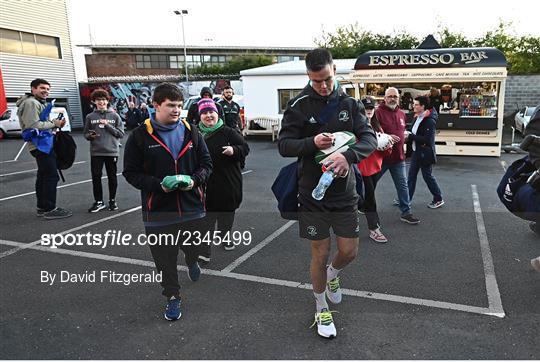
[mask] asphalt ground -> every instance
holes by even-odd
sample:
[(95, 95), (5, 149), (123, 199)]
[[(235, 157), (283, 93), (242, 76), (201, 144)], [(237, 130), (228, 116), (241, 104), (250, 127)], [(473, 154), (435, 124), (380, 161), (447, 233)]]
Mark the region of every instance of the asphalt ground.
[[(87, 213), (93, 201), (88, 146), (80, 134), (74, 133), (79, 149), (76, 164), (65, 172), (66, 183), (59, 183), (58, 205), (72, 209), (74, 217), (50, 222), (35, 216), (35, 162), (25, 148), (13, 163), (23, 142), (18, 138), (0, 141), (0, 359), (540, 359), (540, 275), (529, 266), (530, 259), (540, 255), (540, 239), (529, 230), (528, 223), (506, 212), (494, 190), (507, 165), (521, 156), (512, 152), (498, 158), (441, 156), (434, 172), (443, 192), (446, 205), (433, 211), (425, 206), (432, 199), (420, 175), (412, 211), (422, 222), (414, 227), (399, 221), (399, 210), (391, 204), (395, 191), (389, 173), (378, 184), (377, 199), (384, 232), (390, 241), (386, 244), (377, 244), (367, 238), (367, 225), (362, 216), (359, 257), (342, 272), (343, 303), (332, 307), (338, 335), (334, 340), (322, 340), (311, 326), (314, 310), (309, 273), (309, 243), (298, 238), (298, 225), (280, 218), (270, 187), (280, 167), (292, 161), (279, 156), (276, 145), (265, 138), (249, 138), (251, 150), (244, 172), (244, 201), (237, 214), (234, 230), (251, 233), (252, 241), (229, 252), (214, 246), (213, 258), (197, 284), (188, 280), (182, 258), (179, 258), (184, 314), (178, 322), (168, 322), (163, 319), (164, 300), (158, 283), (55, 283), (51, 285), (41, 282), (41, 271), (81, 273), (106, 270), (122, 273), (150, 273), (154, 268), (148, 246), (67, 246), (54, 249), (39, 245), (42, 233), (104, 233), (109, 229), (137, 235), (143, 232), (139, 193), (119, 175), (118, 212)], [(102, 181), (107, 198), (106, 179)]]

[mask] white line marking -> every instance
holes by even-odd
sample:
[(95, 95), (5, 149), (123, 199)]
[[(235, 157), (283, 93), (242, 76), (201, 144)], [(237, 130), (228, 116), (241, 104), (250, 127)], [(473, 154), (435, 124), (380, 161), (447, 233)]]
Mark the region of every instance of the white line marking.
[(285, 224), (275, 231), (254, 247), (234, 261), (222, 270), (224, 272), (230, 272), (260, 250), (267, 245), (285, 231), (297, 221), (291, 220)]
[[(355, 290), (342, 288), (342, 293), (350, 296), (394, 302), (405, 304), (410, 304), (437, 308), (455, 310), (472, 313), (488, 315), (491, 311), (490, 309), (481, 307), (471, 306), (445, 302), (394, 295)], [(284, 286), (301, 289), (312, 290), (312, 285), (309, 283), (305, 283), (269, 278), (242, 274), (221, 272), (220, 276), (242, 280), (275, 285)], [(208, 274), (206, 270), (204, 274)]]
[(486, 288), (488, 300), (488, 307), (493, 315), (501, 317), (504, 317), (505, 315), (495, 274), (494, 265), (491, 253), (483, 216), (478, 195), (477, 185), (471, 185), (474, 209), (475, 213), (478, 232), (484, 269)]
[(31, 246), (25, 246), (29, 244), (5, 240), (0, 240), (0, 244), (13, 246), (17, 247), (14, 249), (28, 249), (67, 255), (96, 259), (115, 262), (127, 264), (138, 265), (150, 267), (155, 267), (155, 264), (153, 262), (122, 257), (106, 255), (106, 254), (93, 253), (80, 251), (63, 249), (60, 248), (54, 249), (49, 248), (49, 247), (33, 245)]
[(243, 172), (242, 171), (242, 175), (247, 174), (253, 172), (253, 170), (247, 170)]
[[(502, 317), (493, 313), (492, 309), (473, 306), (415, 298), (386, 294), (355, 290), (347, 289), (342, 289), (343, 294), (355, 297), (372, 299), (407, 304), (451, 310), (491, 316)], [(42, 246), (32, 246), (27, 249), (66, 255), (86, 258), (154, 268), (155, 266), (153, 262), (145, 260), (134, 259), (103, 254), (56, 248), (58, 249), (53, 249)], [(203, 269), (203, 274), (208, 275), (229, 278), (239, 280), (308, 290), (312, 290), (311, 284), (307, 283), (277, 279), (208, 269)], [(5, 240), (0, 240), (0, 244), (21, 247), (28, 244)], [(187, 267), (178, 265), (177, 270), (186, 271)]]
[[(35, 191), (31, 192), (7, 197), (0, 199), (0, 202), (8, 200), (26, 196), (35, 194)], [(85, 183), (92, 182), (92, 179), (88, 179), (90, 180), (85, 180), (73, 183), (62, 185), (57, 187), (57, 189), (68, 187)], [(106, 179), (108, 177), (103, 175), (102, 179)], [(117, 173), (116, 176), (118, 176), (122, 174), (123, 173)]]
[(500, 160), (500, 163), (502, 167), (505, 172), (507, 171), (507, 165), (506, 161), (502, 160)]
[[(37, 171), (37, 167), (36, 169), (27, 170), (15, 172), (4, 174), (0, 174), (0, 177), (4, 177), (14, 175), (31, 172)], [(78, 162), (74, 162), (73, 165), (85, 163), (88, 161), (80, 161)]]
[[(135, 211), (141, 209), (141, 206), (138, 206), (108, 217), (107, 217), (87, 223), (74, 228), (57, 233), (58, 235), (63, 235), (98, 224), (112, 219), (117, 218)], [(24, 249), (31, 248), (35, 245), (40, 243), (41, 239), (36, 240), (30, 243), (22, 243), (22, 246), (11, 249), (4, 252), (0, 253), (0, 259), (13, 254)]]
[(17, 161), (21, 154), (24, 148), (26, 147), (27, 143), (28, 142), (24, 142), (16, 156), (15, 155), (14, 161)]
[(6, 160), (4, 161), (0, 161), (0, 163), (5, 163), (16, 162), (16, 160)]

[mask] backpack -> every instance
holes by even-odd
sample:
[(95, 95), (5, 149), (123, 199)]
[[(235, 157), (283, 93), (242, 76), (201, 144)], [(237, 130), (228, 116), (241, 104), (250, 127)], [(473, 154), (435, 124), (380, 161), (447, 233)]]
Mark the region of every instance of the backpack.
[(77, 146), (73, 138), (69, 132), (63, 131), (58, 131), (55, 136), (54, 149), (56, 156), (57, 168), (61, 177), (63, 182), (65, 182), (65, 179), (61, 171), (62, 170), (69, 169), (73, 164), (75, 160)]
[(290, 220), (298, 220), (298, 164), (298, 160), (283, 167), (280, 171), (271, 188), (278, 202), (278, 209), (280, 212), (282, 218)]
[(540, 221), (540, 190), (535, 189), (532, 185), (527, 183), (527, 180), (536, 169), (529, 159), (529, 155), (516, 161), (510, 166), (501, 180), (497, 188), (497, 193), (501, 201), (510, 212), (523, 219), (531, 221)]

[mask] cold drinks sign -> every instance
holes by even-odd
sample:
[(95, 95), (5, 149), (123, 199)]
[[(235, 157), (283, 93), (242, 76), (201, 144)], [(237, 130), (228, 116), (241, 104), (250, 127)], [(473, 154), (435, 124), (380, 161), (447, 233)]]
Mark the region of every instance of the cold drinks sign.
[(502, 52), (494, 48), (448, 48), (444, 49), (427, 49), (384, 51), (370, 51), (363, 54), (357, 59), (354, 70), (371, 69), (413, 68), (466, 67), (472, 66), (477, 67), (506, 67), (506, 61)]

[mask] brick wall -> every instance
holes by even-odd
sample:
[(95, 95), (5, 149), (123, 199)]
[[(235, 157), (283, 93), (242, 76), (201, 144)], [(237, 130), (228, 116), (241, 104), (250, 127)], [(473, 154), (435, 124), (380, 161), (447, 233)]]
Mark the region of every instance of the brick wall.
[(540, 75), (532, 75), (524, 76), (512, 75), (507, 77), (506, 84), (504, 114), (508, 115), (516, 111), (523, 106), (537, 106), (540, 102)]
[[(124, 76), (149, 75), (156, 75), (156, 69), (140, 69), (136, 68), (135, 55), (129, 54), (89, 54), (85, 56), (87, 72), (88, 77)], [(179, 69), (160, 69), (158, 74), (171, 75), (175, 75), (179, 74)]]

